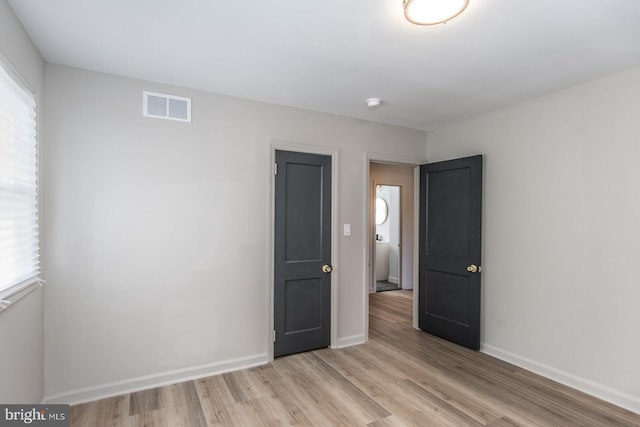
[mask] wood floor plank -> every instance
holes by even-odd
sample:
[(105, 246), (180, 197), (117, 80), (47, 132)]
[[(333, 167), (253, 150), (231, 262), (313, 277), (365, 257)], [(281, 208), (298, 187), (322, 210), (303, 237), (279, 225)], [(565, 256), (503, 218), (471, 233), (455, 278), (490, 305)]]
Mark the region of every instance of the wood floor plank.
[(398, 416), (392, 415), (387, 417), (377, 420), (371, 423), (367, 424), (367, 427), (409, 427), (417, 424), (412, 423), (408, 423), (403, 420)]
[(312, 359), (318, 368), (320, 375), (325, 375), (336, 381), (342, 389), (368, 413), (375, 417), (379, 417), (383, 418), (392, 415), (388, 411), (374, 400), (369, 397), (365, 392), (356, 386), (344, 376), (339, 373), (323, 360), (312, 352), (305, 354), (306, 357)]
[(206, 427), (207, 423), (195, 385), (193, 381), (182, 382), (168, 386), (162, 388), (162, 396), (164, 399), (163, 407), (166, 408), (165, 413), (167, 416), (167, 423), (172, 426), (177, 427)]
[(129, 395), (122, 395), (71, 407), (70, 420), (71, 425), (91, 426), (100, 427), (109, 427), (124, 426), (128, 424), (129, 404)]
[(313, 419), (315, 414), (304, 409), (310, 405), (299, 397), (298, 393), (292, 392), (293, 388), (295, 391), (295, 385), (288, 377), (270, 364), (265, 367), (253, 370), (253, 375), (270, 391), (269, 396), (271, 404), (279, 409), (282, 416), (282, 420), (285, 424), (295, 426), (306, 426), (313, 425)]
[[(376, 369), (367, 352), (362, 352), (359, 347), (353, 347), (341, 352), (330, 352), (317, 353), (331, 362), (334, 366), (349, 373), (345, 374), (356, 384), (370, 395), (375, 400), (382, 401), (392, 414), (402, 414), (401, 418), (415, 425), (420, 425), (420, 421), (425, 419), (423, 402), (406, 398), (406, 392), (401, 388), (401, 383), (411, 378), (424, 380), (425, 376), (419, 371), (423, 368), (403, 370), (409, 362), (405, 359), (400, 363), (388, 363), (384, 370)], [(452, 386), (439, 381), (436, 377), (427, 379), (429, 386), (423, 381), (423, 387), (429, 390), (440, 399), (449, 405), (464, 413), (478, 423), (483, 425), (498, 418), (503, 413), (499, 412), (492, 412), (480, 403), (475, 403), (472, 397), (460, 398), (460, 394)], [(397, 357), (388, 357), (386, 353), (377, 352), (377, 356), (381, 356), (388, 360), (392, 360)], [(462, 404), (457, 402), (462, 400)]]
[(259, 425), (259, 419), (254, 412), (246, 410), (241, 404), (237, 403), (227, 385), (222, 375), (200, 379), (195, 382), (196, 390), (208, 425), (213, 426)]
[(425, 420), (427, 424), (436, 423), (443, 426), (451, 426), (453, 427), (463, 425), (473, 427), (480, 427), (483, 425), (437, 396), (410, 380), (407, 379), (400, 382), (403, 392), (402, 394), (404, 399), (412, 399), (422, 405), (429, 417), (430, 418)]
[(286, 357), (287, 367), (297, 379), (297, 383), (304, 387), (304, 391), (319, 407), (323, 409), (322, 413), (328, 418), (324, 421), (336, 425), (364, 425), (378, 418), (367, 412), (362, 405), (361, 395), (353, 395), (348, 392), (351, 390), (345, 390), (344, 385), (341, 381), (321, 374), (317, 365), (303, 354)]
[(238, 403), (245, 403), (258, 397), (256, 392), (246, 379), (244, 371), (237, 371), (221, 375), (222, 376), (234, 399)]
[(160, 398), (160, 388), (153, 388), (153, 389), (136, 392), (130, 394), (129, 413), (130, 416), (160, 409), (161, 405)]
[(412, 293), (408, 291), (388, 291), (370, 295), (370, 340), (367, 344), (341, 349), (324, 349), (279, 358), (263, 366), (72, 406), (70, 415), (71, 426), (112, 427), (286, 426), (462, 426), (505, 427), (554, 426), (640, 426), (640, 416), (485, 354), (469, 350), (414, 329), (412, 325)]
[(520, 427), (520, 425), (515, 422), (507, 417), (503, 417), (491, 423), (486, 425), (486, 427)]
[(133, 415), (128, 418), (126, 424), (123, 424), (129, 427), (173, 427), (169, 422), (170, 416), (167, 409), (162, 408), (157, 410), (149, 411)]
[[(502, 416), (503, 412), (487, 400), (486, 396), (470, 393), (465, 383), (458, 381), (453, 381), (440, 370), (424, 364), (421, 360), (408, 357), (399, 350), (383, 346), (376, 346), (373, 350), (377, 356), (389, 360), (401, 360), (401, 363), (390, 363), (386, 365), (384, 371), (389, 377), (394, 378), (412, 379), (439, 398), (481, 423), (487, 423)], [(368, 357), (368, 351), (362, 351), (359, 347), (355, 347), (350, 351), (363, 353), (361, 360)], [(389, 384), (391, 379), (383, 378), (384, 384)]]

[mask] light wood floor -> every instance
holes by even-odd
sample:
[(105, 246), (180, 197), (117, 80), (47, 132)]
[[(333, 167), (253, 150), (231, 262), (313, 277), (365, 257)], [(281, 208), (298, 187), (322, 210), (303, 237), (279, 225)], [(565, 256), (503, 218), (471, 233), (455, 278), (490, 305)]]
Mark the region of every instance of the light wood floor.
[(624, 410), (483, 354), (464, 349), (411, 328), (411, 293), (406, 291), (391, 291), (370, 295), (370, 341), (365, 344), (338, 350), (326, 349), (279, 358), (265, 366), (120, 396), (71, 407), (71, 426), (145, 426), (192, 427), (212, 425), (245, 426), (315, 425), (364, 426), (640, 426), (640, 416)]

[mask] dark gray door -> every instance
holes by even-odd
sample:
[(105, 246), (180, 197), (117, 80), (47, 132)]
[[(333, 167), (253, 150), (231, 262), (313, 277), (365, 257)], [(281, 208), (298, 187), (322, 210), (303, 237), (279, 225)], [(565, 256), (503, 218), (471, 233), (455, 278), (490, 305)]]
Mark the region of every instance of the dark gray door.
[(420, 329), (472, 349), (480, 349), (480, 288), (482, 173), (482, 155), (471, 157), (423, 165), (420, 171), (420, 236), (419, 283), (419, 325)]
[(276, 151), (275, 205), (274, 316), (275, 334), (274, 357), (330, 346), (331, 290), (331, 157), (320, 155), (282, 151)]

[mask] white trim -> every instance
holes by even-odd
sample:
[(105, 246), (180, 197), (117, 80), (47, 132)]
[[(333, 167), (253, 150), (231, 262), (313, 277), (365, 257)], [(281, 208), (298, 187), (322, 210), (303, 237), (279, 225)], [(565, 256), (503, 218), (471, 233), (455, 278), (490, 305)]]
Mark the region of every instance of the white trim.
[(418, 166), (427, 162), (426, 159), (416, 159), (415, 157), (411, 157), (392, 154), (372, 152), (365, 152), (365, 155), (369, 161), (380, 163), (384, 163), (400, 165), (411, 166)]
[(272, 335), (274, 328), (274, 279), (273, 274), (275, 231), (275, 174), (272, 166), (275, 162), (275, 151), (279, 150), (324, 155), (330, 156), (332, 160), (331, 206), (331, 261), (333, 268), (331, 275), (331, 318), (330, 347), (335, 349), (338, 342), (337, 330), (338, 314), (338, 287), (340, 270), (339, 266), (338, 241), (340, 235), (339, 230), (338, 212), (339, 156), (339, 149), (321, 146), (306, 145), (284, 141), (272, 140), (270, 146), (269, 164), (267, 170), (270, 176), (268, 180), (268, 204), (269, 208), (268, 231), (268, 245), (267, 249), (270, 304), (268, 309), (269, 317), (265, 323), (268, 327), (267, 333), (269, 342), (268, 347), (269, 361), (274, 360), (274, 346)]
[(32, 278), (6, 289), (0, 293), (0, 313), (12, 306), (18, 301), (25, 297), (35, 290), (42, 286), (46, 282), (38, 277), (34, 277)]
[(44, 397), (42, 404), (56, 404), (60, 403), (73, 405), (148, 389), (197, 379), (267, 364), (268, 360), (268, 354), (262, 354), (228, 360), (181, 369), (173, 370), (126, 380), (107, 383), (101, 385), (73, 390)]
[(550, 379), (598, 398), (636, 413), (640, 414), (640, 398), (570, 373), (496, 347), (482, 342), (480, 351), (484, 353)]
[(362, 344), (366, 342), (364, 334), (358, 334), (360, 335), (355, 335), (339, 338), (336, 346), (331, 348), (336, 348), (338, 349), (357, 345)]
[(414, 258), (413, 279), (413, 325), (414, 329), (419, 329), (419, 258), (419, 241), (420, 237), (419, 233), (420, 217), (420, 168), (416, 167), (414, 171), (414, 227), (413, 239), (414, 244), (413, 253)]
[(0, 53), (0, 64), (4, 69), (14, 80), (22, 89), (26, 91), (30, 94), (36, 97), (37, 93), (27, 79), (23, 77), (23, 76), (13, 64), (1, 51)]
[(418, 319), (418, 288), (417, 284), (418, 270), (418, 257), (419, 203), (419, 171), (417, 171), (419, 165), (426, 163), (426, 160), (396, 155), (371, 152), (364, 152), (364, 182), (365, 196), (366, 203), (363, 204), (363, 236), (365, 236), (364, 249), (364, 283), (362, 287), (363, 295), (363, 326), (365, 343), (369, 338), (369, 290), (372, 279), (372, 258), (371, 243), (373, 240), (370, 217), (370, 199), (371, 195), (370, 180), (370, 166), (371, 162), (385, 163), (409, 166), (415, 167), (414, 176), (414, 228), (413, 275), (414, 279), (413, 294), (413, 324), (417, 329)]
[(399, 283), (399, 278), (397, 277), (392, 276), (388, 276), (388, 282), (394, 284), (398, 285)]

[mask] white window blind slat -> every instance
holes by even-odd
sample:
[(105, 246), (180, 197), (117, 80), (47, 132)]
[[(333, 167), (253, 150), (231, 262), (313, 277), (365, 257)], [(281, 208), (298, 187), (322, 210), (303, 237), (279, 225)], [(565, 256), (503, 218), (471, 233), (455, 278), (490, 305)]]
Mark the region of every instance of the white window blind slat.
[[(36, 165), (33, 161), (33, 157), (35, 154), (35, 152), (29, 152), (25, 150), (21, 151), (16, 150), (16, 147), (8, 146), (5, 154), (10, 155), (10, 161), (6, 162), (9, 166), (22, 168), (20, 169), (25, 170), (36, 170)], [(11, 172), (5, 170), (2, 174), (7, 174)]]
[(0, 66), (0, 292), (29, 280), (37, 278), (40, 272), (37, 196), (38, 192), (36, 126), (36, 104), (34, 96), (19, 86), (4, 68)]
[(22, 242), (27, 239), (10, 239), (10, 241), (13, 240), (14, 245), (8, 245), (0, 248), (0, 260), (4, 259), (8, 259), (16, 257), (20, 260), (24, 257), (29, 257), (33, 254), (38, 254), (38, 250), (27, 243)]
[[(24, 277), (24, 279), (29, 278), (33, 272), (39, 270), (39, 264), (36, 260), (38, 254), (33, 254), (29, 256), (23, 255), (22, 258), (24, 261), (19, 262), (14, 259), (9, 258), (4, 260), (4, 266), (0, 266), (0, 271), (3, 277), (7, 277), (5, 280), (9, 286), (21, 281), (20, 276)], [(11, 264), (7, 264), (6, 261), (15, 261)]]
[(10, 221), (3, 221), (0, 217), (0, 238), (4, 239), (0, 242), (0, 248), (5, 246), (8, 244), (4, 240), (6, 240), (11, 236), (18, 235), (21, 233), (15, 230), (17, 228), (29, 230), (27, 234), (32, 234), (32, 229), (30, 228), (36, 219), (33, 217), (26, 216), (23, 218), (19, 218), (15, 220)]
[(2, 264), (0, 267), (0, 277), (9, 277), (4, 280), (10, 282), (14, 282), (9, 284), (9, 287), (17, 282), (16, 276), (24, 276), (26, 273), (28, 278), (31, 271), (35, 271), (39, 270), (39, 253), (31, 253), (25, 252), (6, 257), (0, 257)]
[[(0, 252), (0, 260), (7, 260), (14, 259), (14, 264), (19, 264), (39, 262), (39, 251), (35, 248), (30, 247), (23, 245), (24, 246), (15, 247), (11, 252), (5, 248)], [(6, 262), (3, 262), (4, 266), (7, 267)]]
[(3, 203), (4, 206), (8, 206), (12, 203), (16, 203), (19, 201), (30, 201), (35, 200), (34, 191), (37, 184), (25, 182), (13, 182), (13, 186), (21, 186), (29, 188), (31, 191), (27, 193), (21, 193), (15, 192), (13, 188), (9, 189), (10, 185), (5, 182), (0, 181), (0, 203)]
[[(35, 216), (33, 212), (37, 204), (37, 200), (9, 196), (6, 200), (0, 201), (0, 208), (5, 212), (0, 213), (0, 218), (5, 221), (21, 218), (33, 217)], [(30, 189), (26, 186), (14, 186), (18, 189), (22, 189), (22, 191), (27, 191)]]
[[(5, 149), (15, 148), (20, 145), (13, 142), (22, 138), (29, 138), (37, 136), (34, 131), (28, 130), (22, 130), (18, 129), (14, 126), (9, 127), (5, 126), (3, 127), (0, 123), (0, 132), (9, 136), (13, 138), (1, 141), (0, 142), (0, 148)], [(0, 121), (6, 119), (6, 115), (0, 114)], [(6, 107), (0, 106), (0, 108), (8, 108)], [(29, 149), (24, 151), (30, 151)], [(36, 151), (32, 149), (31, 151)]]

